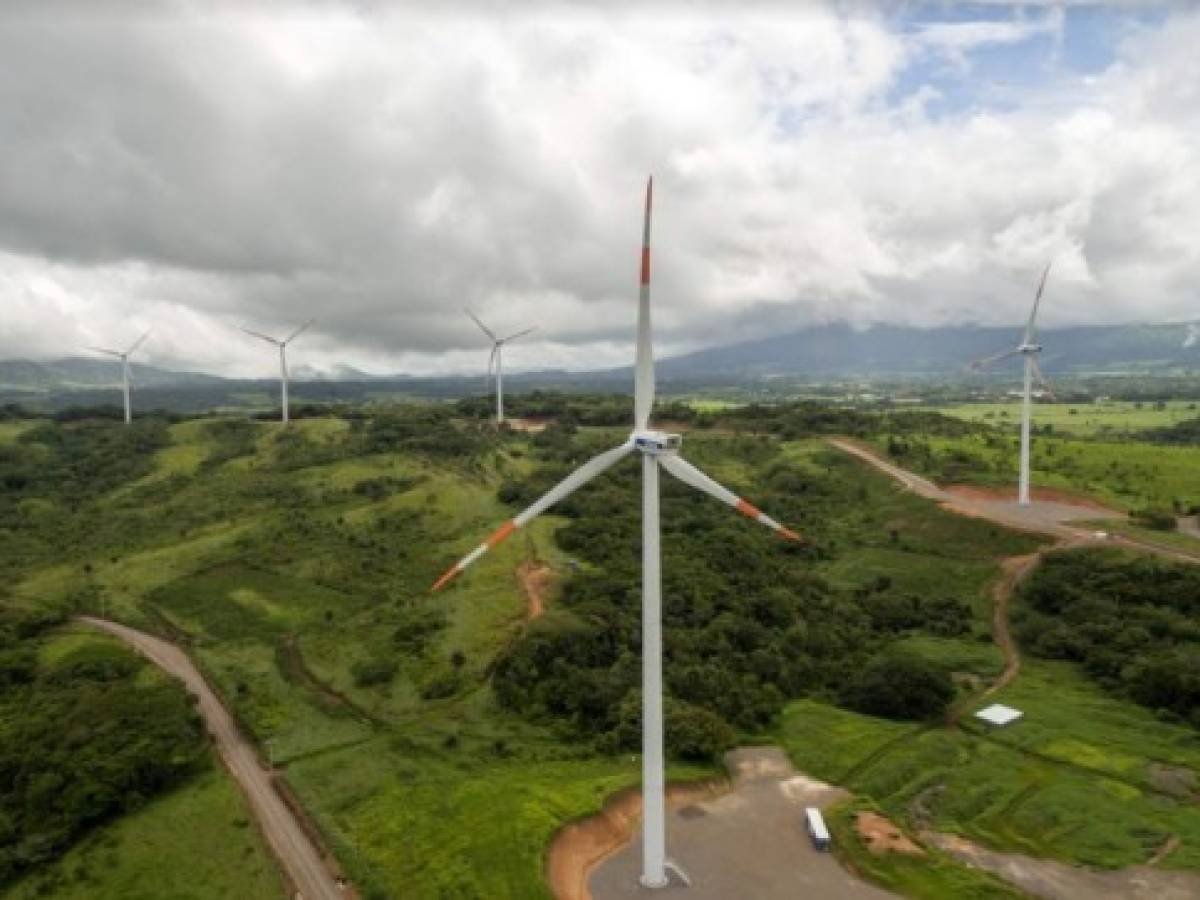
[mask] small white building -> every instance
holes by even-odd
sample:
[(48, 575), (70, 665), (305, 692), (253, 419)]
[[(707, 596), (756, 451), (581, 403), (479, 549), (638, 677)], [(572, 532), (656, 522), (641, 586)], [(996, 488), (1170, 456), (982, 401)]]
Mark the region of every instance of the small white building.
[(994, 704), (976, 712), (975, 717), (995, 726), (1005, 726), (1023, 717), (1022, 711), (1000, 704)]

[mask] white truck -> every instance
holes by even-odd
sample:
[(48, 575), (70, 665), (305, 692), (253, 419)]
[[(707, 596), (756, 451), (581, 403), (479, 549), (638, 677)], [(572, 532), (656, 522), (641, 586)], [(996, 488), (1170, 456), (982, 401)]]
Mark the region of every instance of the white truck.
[(817, 807), (805, 807), (805, 814), (807, 829), (809, 835), (815, 849), (821, 852), (826, 852), (830, 849), (831, 839), (821, 812)]

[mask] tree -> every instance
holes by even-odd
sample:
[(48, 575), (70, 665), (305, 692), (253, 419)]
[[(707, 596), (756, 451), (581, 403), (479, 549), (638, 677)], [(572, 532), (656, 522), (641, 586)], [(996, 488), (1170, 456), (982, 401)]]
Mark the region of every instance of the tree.
[(942, 714), (954, 696), (954, 687), (949, 674), (945, 669), (933, 662), (910, 652), (892, 649), (873, 658), (846, 685), (842, 693), (842, 702), (855, 710), (873, 715), (896, 719), (925, 720)]

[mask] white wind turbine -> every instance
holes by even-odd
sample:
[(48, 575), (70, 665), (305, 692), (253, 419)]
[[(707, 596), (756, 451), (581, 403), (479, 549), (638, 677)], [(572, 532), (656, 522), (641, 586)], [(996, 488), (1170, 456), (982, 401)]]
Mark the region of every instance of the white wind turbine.
[(310, 319), (304, 323), (282, 340), (242, 327), (239, 329), (246, 333), (278, 347), (279, 352), (281, 387), (281, 421), (286, 425), (289, 421), (289, 406), (288, 383), (289, 377), (286, 358), (286, 349), (289, 343), (314, 324), (315, 319)]
[(1032, 393), (1032, 381), (1035, 376), (1047, 393), (1053, 398), (1053, 393), (1041, 370), (1036, 357), (1044, 348), (1036, 342), (1036, 317), (1050, 267), (1048, 262), (1041, 278), (1022, 341), (1016, 348), (972, 363), (971, 368), (978, 370), (1005, 359), (1020, 355), (1024, 357), (1024, 370), (1022, 404), (1019, 484), (1018, 504), (1030, 505), (1030, 440)]
[(129, 356), (141, 346), (151, 332), (147, 331), (143, 334), (125, 351), (121, 351), (91, 346), (87, 349), (112, 356), (121, 360), (124, 404), (124, 420), (126, 425), (130, 424), (132, 419), (130, 386), (131, 382)]
[(525, 329), (500, 339), (469, 309), (463, 309), (467, 314), (478, 326), (482, 330), (492, 343), (492, 347), (488, 365), (488, 384), (490, 388), (494, 370), (496, 389), (496, 420), (498, 425), (504, 422), (503, 401), (502, 368), (502, 351), (505, 344), (536, 330), (536, 326)]
[(642, 771), (644, 810), (642, 885), (653, 889), (668, 884), (666, 868), (678, 868), (665, 857), (665, 789), (663, 731), (659, 485), (660, 467), (688, 485), (723, 502), (795, 542), (801, 538), (685, 461), (679, 454), (681, 436), (652, 430), (649, 425), (655, 390), (649, 302), (652, 178), (647, 184), (637, 323), (634, 419), (633, 431), (624, 443), (591, 459), (517, 516), (503, 524), (479, 546), (444, 573), (432, 587), (435, 592), (488, 551), (552, 506), (633, 452), (641, 453), (643, 478), (642, 563), (643, 746)]

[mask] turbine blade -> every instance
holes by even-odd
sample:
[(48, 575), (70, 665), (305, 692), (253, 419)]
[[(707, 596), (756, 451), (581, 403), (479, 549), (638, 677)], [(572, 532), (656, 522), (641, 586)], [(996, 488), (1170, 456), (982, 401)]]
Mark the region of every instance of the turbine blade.
[(506, 343), (515, 339), (523, 336), (537, 330), (537, 326), (533, 326), (508, 336), (502, 339), (501, 342)]
[(492, 391), (492, 387), (494, 376), (494, 370), (496, 357), (498, 350), (498, 346), (493, 344), (490, 352), (487, 370), (486, 383), (486, 390), (489, 396)]
[(744, 515), (772, 529), (788, 540), (803, 543), (802, 538), (720, 484), (676, 454), (662, 454), (657, 458), (660, 465), (682, 482), (725, 503)]
[(274, 338), (253, 330), (239, 326), (239, 330), (243, 331), (243, 332), (277, 346), (279, 346), (281, 342)]
[(1052, 261), (1047, 263), (1040, 281), (1025, 332), (1025, 343), (1030, 343), (1034, 340), (1035, 325), (1035, 321), (1048, 275), (1051, 267)]
[(496, 342), (498, 339), (494, 333), (485, 325), (482, 322), (470, 309), (464, 308), (464, 311), (493, 342)]
[(527, 524), (550, 507), (617, 463), (633, 450), (632, 445), (627, 443), (597, 455), (577, 469), (525, 510), (499, 527), (486, 540), (444, 573), (432, 586), (432, 591), (437, 591), (484, 554), (510, 536), (513, 532)]
[(86, 349), (105, 354), (119, 358), (123, 357), (122, 352), (110, 349), (102, 348), (88, 345)]
[(1057, 400), (1056, 396), (1050, 384), (1044, 375), (1037, 360), (1036, 356), (1031, 354), (1029, 358), (1032, 364), (1032, 368), (1035, 375), (1042, 387), (1049, 396), (1051, 400)]
[(285, 344), (289, 343), (314, 324), (316, 320), (314, 319), (309, 319), (300, 326), (281, 342)]
[(1020, 350), (1016, 348), (971, 362), (968, 367), (972, 370), (980, 370), (1000, 361), (1020, 354)]
[(637, 320), (635, 368), (635, 429), (647, 428), (655, 397), (655, 385), (650, 313), (650, 242), (653, 181), (651, 176), (647, 183), (646, 192)]
[(130, 355), (142, 345), (144, 341), (148, 338), (151, 332), (148, 330), (143, 334), (141, 335), (129, 349), (125, 351), (126, 355)]

